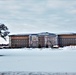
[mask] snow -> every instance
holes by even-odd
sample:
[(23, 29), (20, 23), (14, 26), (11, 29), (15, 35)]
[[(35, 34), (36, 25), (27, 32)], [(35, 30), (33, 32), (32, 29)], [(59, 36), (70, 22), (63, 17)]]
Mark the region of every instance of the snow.
[(66, 72), (70, 73), (68, 72), (76, 72), (76, 49), (75, 45), (74, 47), (69, 46), (71, 47), (66, 47), (57, 49), (45, 48), (40, 49), (36, 48), (32, 49), (34, 48), (30, 48), (14, 49), (1, 49), (0, 52), (0, 56), (1, 54), (0, 59), (0, 72), (5, 72), (10, 71), (14, 72), (16, 71), (20, 72), (18, 71), (34, 72), (52, 72), (54, 73), (59, 72), (63, 73)]
[(9, 37), (7, 35), (6, 39), (8, 40), (4, 41), (6, 40), (1, 37), (0, 38), (0, 44), (8, 44), (9, 42)]

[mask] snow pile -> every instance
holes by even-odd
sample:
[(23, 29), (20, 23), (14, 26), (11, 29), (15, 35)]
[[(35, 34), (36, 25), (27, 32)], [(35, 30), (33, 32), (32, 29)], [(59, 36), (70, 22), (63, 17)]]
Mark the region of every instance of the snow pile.
[(67, 46), (62, 49), (64, 50), (76, 50), (76, 46)]

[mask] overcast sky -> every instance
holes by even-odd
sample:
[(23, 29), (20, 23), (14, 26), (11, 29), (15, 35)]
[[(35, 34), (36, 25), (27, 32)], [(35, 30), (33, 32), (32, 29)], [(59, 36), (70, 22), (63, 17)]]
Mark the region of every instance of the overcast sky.
[(9, 29), (11, 33), (30, 33), (34, 32), (32, 33), (39, 32), (47, 32), (45, 31), (57, 33), (68, 32), (76, 32), (76, 0), (0, 0), (0, 23), (4, 23)]

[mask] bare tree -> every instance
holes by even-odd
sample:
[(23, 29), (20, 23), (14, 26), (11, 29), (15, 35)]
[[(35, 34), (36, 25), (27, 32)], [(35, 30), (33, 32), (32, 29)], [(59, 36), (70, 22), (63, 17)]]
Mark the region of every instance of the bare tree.
[(7, 37), (10, 32), (8, 30), (7, 26), (3, 25), (5, 24), (0, 24), (0, 37), (1, 37), (6, 40), (6, 35)]

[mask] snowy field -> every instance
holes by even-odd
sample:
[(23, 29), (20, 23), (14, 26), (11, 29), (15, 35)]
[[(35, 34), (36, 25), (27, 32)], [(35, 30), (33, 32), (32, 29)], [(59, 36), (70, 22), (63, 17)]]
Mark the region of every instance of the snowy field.
[[(10, 72), (8, 73), (13, 72), (22, 72), (20, 73), (29, 72), (39, 73), (37, 74), (25, 74), (28, 75), (55, 75), (53, 74), (43, 74), (43, 73), (47, 72), (45, 73), (75, 73), (76, 71), (76, 47), (73, 47), (69, 46), (71, 47), (67, 47), (56, 49), (47, 48), (41, 49), (36, 48), (34, 49), (30, 48), (29, 50), (29, 48), (15, 49), (0, 49), (0, 72)], [(11, 74), (13, 75), (18, 75), (16, 74)], [(42, 74), (38, 74), (41, 73), (42, 73)], [(6, 74), (9, 75), (10, 75), (10, 74)], [(76, 74), (73, 74), (74, 75), (76, 75)], [(0, 75), (2, 75), (1, 73)], [(66, 75), (68, 74), (64, 74)], [(69, 74), (71, 75), (72, 75), (72, 74)]]

